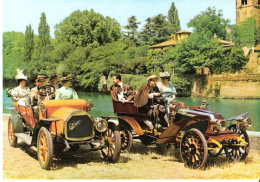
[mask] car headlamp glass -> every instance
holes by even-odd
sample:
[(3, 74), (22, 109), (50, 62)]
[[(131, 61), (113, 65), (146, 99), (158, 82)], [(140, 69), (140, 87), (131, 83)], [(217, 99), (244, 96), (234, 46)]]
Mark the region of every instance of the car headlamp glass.
[(108, 127), (108, 122), (104, 119), (99, 119), (97, 120), (96, 121), (95, 126), (97, 131), (100, 132), (104, 132)]
[(226, 129), (226, 122), (222, 120), (218, 120), (217, 123), (218, 121), (218, 126), (220, 131), (225, 131)]

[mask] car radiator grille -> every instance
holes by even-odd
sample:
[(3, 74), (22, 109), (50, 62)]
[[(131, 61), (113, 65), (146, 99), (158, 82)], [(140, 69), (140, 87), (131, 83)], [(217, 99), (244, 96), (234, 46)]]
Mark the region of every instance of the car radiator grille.
[(78, 116), (72, 116), (67, 122), (67, 137), (70, 138), (83, 138), (92, 136), (93, 132), (93, 121), (86, 115), (82, 115)]

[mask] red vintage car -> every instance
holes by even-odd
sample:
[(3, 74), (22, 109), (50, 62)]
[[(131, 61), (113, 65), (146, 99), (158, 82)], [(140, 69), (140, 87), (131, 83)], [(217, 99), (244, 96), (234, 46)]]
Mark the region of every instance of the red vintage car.
[[(137, 134), (137, 138), (141, 140), (142, 143), (147, 145), (154, 144), (158, 145), (163, 143), (174, 144), (176, 148), (180, 148), (181, 159), (187, 167), (195, 169), (204, 167), (206, 163), (208, 155), (217, 156), (224, 153), (231, 160), (244, 160), (247, 156), (249, 152), (249, 138), (246, 130), (251, 124), (251, 120), (246, 117), (247, 113), (234, 117), (225, 121), (221, 114), (212, 112), (198, 106), (184, 106), (184, 104), (180, 102), (173, 102), (173, 104), (169, 104), (167, 97), (160, 97), (158, 102), (164, 105), (169, 121), (171, 121), (168, 127), (161, 127), (158, 123), (158, 118), (154, 120), (146, 114), (142, 114), (139, 110), (140, 108), (135, 107), (133, 102), (121, 102), (113, 99), (113, 109), (117, 116), (113, 119), (118, 119), (122, 145), (122, 150), (129, 150), (133, 143), (133, 133)], [(228, 128), (226, 123), (230, 121), (235, 121), (235, 123)], [(172, 93), (164, 93), (168, 95)]]
[[(63, 154), (67, 154), (77, 156), (82, 156), (91, 151), (100, 150), (105, 159), (111, 162), (117, 162), (120, 156), (121, 144), (120, 134), (115, 124), (101, 118), (94, 119), (88, 114), (90, 103), (80, 99), (74, 100), (45, 100), (41, 106), (24, 105), (20, 105), (16, 102), (14, 102), (14, 107), (8, 107), (11, 111), (11, 115), (8, 122), (8, 138), (10, 146), (15, 147), (17, 144), (17, 139), (19, 138), (29, 145), (37, 147), (38, 159), (40, 164), (43, 169), (50, 169), (53, 163), (53, 158), (58, 157)], [(41, 95), (52, 94), (53, 90), (50, 86), (44, 86), (39, 90)], [(87, 146), (88, 150), (82, 150), (83, 146)], [(35, 112), (34, 107), (37, 107)]]

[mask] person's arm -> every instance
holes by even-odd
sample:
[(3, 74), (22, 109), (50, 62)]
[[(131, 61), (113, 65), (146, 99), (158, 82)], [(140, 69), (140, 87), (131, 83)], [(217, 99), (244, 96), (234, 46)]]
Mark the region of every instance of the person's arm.
[(107, 86), (107, 78), (105, 77), (103, 84), (103, 92), (108, 93), (110, 92), (110, 90)]
[(60, 98), (60, 89), (58, 89), (55, 94), (55, 100), (61, 99)]
[(173, 84), (169, 82), (169, 84), (172, 90), (172, 93), (176, 94), (176, 88), (172, 85)]
[(75, 90), (74, 89), (72, 95), (73, 93), (73, 99), (78, 99), (78, 96)]
[(13, 88), (15, 89), (12, 89), (11, 93), (11, 97), (14, 102), (17, 102), (19, 100), (17, 88)]
[(127, 93), (124, 93), (126, 97), (127, 102), (128, 101), (132, 101), (134, 97), (134, 93), (131, 87), (132, 86), (126, 85), (125, 88), (126, 86), (126, 91), (125, 92)]

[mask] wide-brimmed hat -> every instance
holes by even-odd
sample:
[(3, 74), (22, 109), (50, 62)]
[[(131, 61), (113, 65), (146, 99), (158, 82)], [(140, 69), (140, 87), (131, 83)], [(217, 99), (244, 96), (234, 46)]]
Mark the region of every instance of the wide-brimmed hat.
[(147, 78), (148, 81), (154, 79), (158, 80), (158, 77), (156, 75), (152, 75)]
[(160, 77), (161, 78), (170, 78), (171, 75), (167, 72), (161, 72), (159, 73)]
[(44, 80), (48, 79), (48, 76), (44, 74), (40, 74), (37, 76), (37, 80)]
[(61, 76), (59, 74), (55, 74), (51, 76), (50, 76), (49, 80), (52, 80), (56, 78), (59, 78)]
[(27, 77), (23, 74), (23, 70), (20, 70), (18, 67), (17, 72), (18, 73), (15, 78), (17, 80), (27, 80)]
[(65, 76), (67, 77), (63, 77), (58, 81), (63, 81), (61, 82), (65, 81), (69, 81), (72, 80), (72, 77), (70, 76)]

